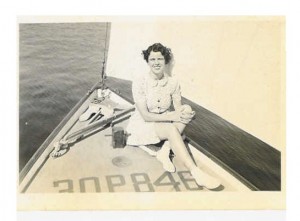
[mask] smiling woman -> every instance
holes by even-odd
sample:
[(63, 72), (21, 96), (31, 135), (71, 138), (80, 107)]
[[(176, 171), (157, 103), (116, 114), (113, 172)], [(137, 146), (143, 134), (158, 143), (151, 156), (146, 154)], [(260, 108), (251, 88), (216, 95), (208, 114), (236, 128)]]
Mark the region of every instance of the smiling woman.
[(155, 74), (154, 78), (162, 79), (165, 69), (165, 65), (168, 65), (172, 58), (172, 54), (170, 49), (166, 47), (159, 43), (157, 43), (148, 47), (148, 49), (143, 51), (142, 55), (143, 53), (144, 58), (147, 62), (151, 70), (151, 72)]
[(154, 73), (156, 76), (153, 77), (160, 79), (163, 77), (163, 72), (165, 64), (165, 60), (163, 56), (160, 52), (151, 52), (150, 57), (149, 55), (149, 60), (148, 62), (151, 69), (151, 73)]
[(198, 185), (205, 186), (210, 189), (216, 188), (220, 185), (219, 181), (205, 173), (196, 166), (187, 149), (181, 135), (184, 129), (194, 116), (194, 111), (187, 105), (182, 105), (181, 100), (180, 88), (179, 84), (176, 80), (165, 73), (165, 69), (172, 59), (172, 54), (170, 49), (157, 42), (147, 48), (149, 49), (143, 51), (144, 58), (147, 62), (150, 70), (148, 74), (144, 75), (137, 81), (133, 82), (132, 90), (135, 103), (136, 109), (130, 120), (127, 131), (130, 134), (127, 143), (129, 145), (138, 146), (151, 153), (148, 149), (149, 145), (164, 142), (160, 150), (152, 153), (163, 164), (163, 168), (169, 172), (176, 172), (175, 166), (170, 158), (170, 150), (174, 151), (175, 154), (191, 172)]

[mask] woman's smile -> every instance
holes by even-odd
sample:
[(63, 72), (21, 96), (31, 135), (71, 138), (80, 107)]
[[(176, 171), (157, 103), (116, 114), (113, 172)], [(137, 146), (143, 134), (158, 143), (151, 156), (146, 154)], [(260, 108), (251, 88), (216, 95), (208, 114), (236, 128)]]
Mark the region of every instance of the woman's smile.
[(161, 68), (161, 66), (155, 66), (153, 67), (157, 70), (160, 70)]
[(152, 51), (149, 56), (148, 60), (148, 64), (150, 68), (151, 73), (160, 78), (163, 76), (165, 65), (165, 61), (164, 56), (160, 53), (162, 52), (156, 52)]

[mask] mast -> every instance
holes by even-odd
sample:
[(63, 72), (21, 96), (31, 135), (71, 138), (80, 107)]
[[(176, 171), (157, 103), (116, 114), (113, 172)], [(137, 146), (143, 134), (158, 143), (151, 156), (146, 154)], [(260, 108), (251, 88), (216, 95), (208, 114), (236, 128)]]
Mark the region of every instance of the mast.
[(106, 55), (107, 45), (108, 29), (108, 22), (106, 22), (106, 32), (105, 43), (104, 52), (104, 56), (102, 64), (101, 79), (101, 88), (104, 89), (104, 82), (106, 78), (105, 68), (106, 62)]

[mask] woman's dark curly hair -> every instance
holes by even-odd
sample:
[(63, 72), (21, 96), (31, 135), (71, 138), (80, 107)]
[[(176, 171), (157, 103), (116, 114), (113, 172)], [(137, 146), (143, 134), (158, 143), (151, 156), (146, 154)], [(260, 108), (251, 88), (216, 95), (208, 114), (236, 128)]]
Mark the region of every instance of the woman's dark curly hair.
[(165, 64), (167, 64), (171, 61), (172, 57), (172, 54), (171, 49), (164, 46), (160, 43), (156, 43), (148, 47), (148, 49), (142, 51), (142, 55), (143, 55), (145, 60), (148, 62), (148, 60), (149, 56), (152, 51), (155, 52), (162, 52), (160, 53), (164, 56), (165, 62)]

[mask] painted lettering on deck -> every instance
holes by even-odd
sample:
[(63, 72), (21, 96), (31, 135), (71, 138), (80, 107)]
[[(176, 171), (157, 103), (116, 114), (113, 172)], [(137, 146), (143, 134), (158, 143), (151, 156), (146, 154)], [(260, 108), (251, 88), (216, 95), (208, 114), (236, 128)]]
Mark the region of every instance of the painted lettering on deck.
[[(101, 177), (85, 177), (78, 180), (67, 179), (61, 180), (57, 180), (53, 182), (53, 187), (60, 193), (70, 193), (79, 192), (83, 193), (88, 192), (118, 192), (120, 188), (126, 186), (130, 186), (133, 192), (153, 192), (160, 191), (164, 188), (169, 187), (169, 191), (196, 191), (203, 190), (203, 188), (197, 185), (194, 179), (190, 175), (190, 171), (178, 171), (176, 174), (179, 176), (174, 178), (174, 174), (167, 172), (162, 173), (159, 177), (155, 178), (152, 181), (147, 173), (133, 173), (129, 176), (125, 176), (118, 174), (112, 175), (108, 175)], [(107, 191), (106, 189), (101, 187), (101, 185), (107, 187)], [(89, 187), (89, 191), (87, 191), (87, 187)]]

